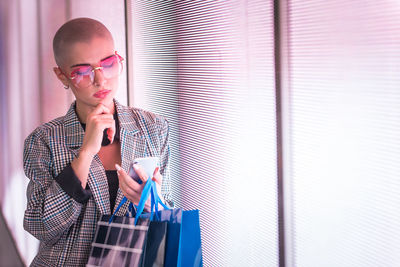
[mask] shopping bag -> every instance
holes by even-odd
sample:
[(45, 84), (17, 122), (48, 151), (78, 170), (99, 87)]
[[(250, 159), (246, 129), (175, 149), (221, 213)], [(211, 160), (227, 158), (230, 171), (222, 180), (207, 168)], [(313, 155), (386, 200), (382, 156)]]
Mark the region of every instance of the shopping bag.
[(98, 222), (94, 241), (91, 247), (90, 256), (86, 267), (99, 266), (141, 266), (143, 261), (144, 253), (150, 224), (150, 220), (146, 219), (139, 220), (135, 226), (134, 222), (134, 218), (115, 216), (111, 222), (109, 222), (111, 215), (102, 215)]
[[(168, 267), (177, 266), (202, 266), (202, 260), (201, 237), (199, 221), (199, 210), (183, 210), (179, 208), (174, 209), (165, 209), (157, 212), (157, 216), (153, 216), (153, 221), (168, 222), (166, 247), (165, 250), (165, 262), (164, 266)], [(150, 219), (152, 213), (145, 213), (139, 216), (142, 219)]]
[[(165, 262), (164, 266), (168, 267), (185, 266), (202, 266), (202, 260), (201, 239), (199, 219), (199, 210), (194, 210), (186, 211), (179, 208), (171, 209), (163, 204), (158, 196), (155, 184), (151, 179), (148, 179), (144, 189), (137, 209), (136, 222), (142, 219), (149, 219), (153, 222), (168, 222), (165, 252)], [(151, 196), (151, 213), (142, 213), (143, 211), (144, 204), (147, 200)], [(164, 210), (158, 210), (158, 204), (161, 204), (164, 208)]]
[(167, 222), (163, 222), (151, 221), (150, 223), (147, 240), (145, 248), (143, 264), (144, 267), (160, 267), (164, 266), (165, 254), (166, 248), (167, 226)]
[(99, 221), (87, 266), (116, 266), (120, 267), (129, 266), (145, 266), (143, 267), (151, 266), (153, 267), (164, 266), (167, 231), (167, 222), (155, 221), (143, 218), (138, 219), (134, 218), (117, 216), (115, 215), (123, 204), (127, 201), (125, 197), (120, 203), (113, 215), (103, 215)]
[(182, 216), (181, 227), (180, 244), (178, 256), (178, 262), (177, 266), (202, 266), (201, 236), (199, 220), (199, 210), (190, 210), (186, 211), (183, 211)]

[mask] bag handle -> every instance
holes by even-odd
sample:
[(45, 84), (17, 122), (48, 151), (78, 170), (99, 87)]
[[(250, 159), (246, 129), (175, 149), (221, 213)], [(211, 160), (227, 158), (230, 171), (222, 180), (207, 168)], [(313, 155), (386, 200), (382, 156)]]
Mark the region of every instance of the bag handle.
[(109, 220), (109, 224), (111, 223), (115, 215), (119, 210), (123, 204), (127, 201), (127, 198), (124, 196), (120, 203), (113, 214), (112, 215)]
[[(160, 204), (166, 209), (171, 209), (163, 203), (160, 198), (157, 192), (157, 190), (155, 182), (149, 177), (144, 187), (137, 207), (135, 206), (137, 209), (135, 220), (134, 224), (136, 225), (139, 218), (142, 213), (143, 213), (145, 204), (150, 195), (151, 199), (151, 211), (150, 220), (153, 220), (154, 210), (157, 218), (158, 220), (158, 204)], [(111, 223), (115, 215), (119, 210), (123, 204), (127, 201), (127, 198), (124, 196), (120, 203), (113, 214), (112, 215), (109, 220), (109, 223)]]
[(153, 220), (154, 211), (158, 220), (159, 219), (158, 214), (158, 204), (160, 204), (166, 209), (171, 209), (163, 203), (160, 198), (157, 192), (156, 183), (150, 178), (148, 178), (145, 186), (142, 192), (140, 200), (138, 204), (137, 211), (135, 218), (135, 226), (137, 222), (144, 209), (145, 204), (150, 194), (151, 200), (151, 211), (150, 220)]

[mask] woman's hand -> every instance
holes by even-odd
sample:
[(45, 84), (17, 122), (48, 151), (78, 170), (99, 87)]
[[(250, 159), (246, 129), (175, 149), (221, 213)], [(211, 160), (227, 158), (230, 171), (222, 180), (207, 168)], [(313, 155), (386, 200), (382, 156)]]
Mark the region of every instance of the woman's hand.
[(107, 107), (100, 103), (91, 113), (89, 113), (86, 119), (86, 128), (82, 146), (81, 149), (87, 153), (92, 156), (96, 155), (100, 150), (103, 137), (103, 131), (108, 128), (108, 138), (112, 144), (114, 138), (115, 132), (115, 121), (110, 111)]
[(86, 121), (86, 128), (82, 146), (81, 146), (78, 157), (77, 157), (71, 162), (71, 166), (78, 178), (81, 182), (82, 188), (86, 188), (89, 170), (93, 158), (100, 150), (103, 137), (103, 133), (104, 129), (109, 128), (108, 133), (108, 139), (112, 142), (114, 137), (115, 131), (115, 122), (113, 116), (108, 108), (101, 104), (99, 104), (92, 112), (88, 114)]
[[(124, 195), (130, 200), (133, 204), (138, 205), (143, 189), (147, 181), (147, 176), (144, 170), (137, 164), (133, 166), (135, 171), (138, 175), (142, 182), (142, 184), (137, 183), (133, 178), (128, 175), (117, 163), (116, 167), (119, 180), (119, 186)], [(162, 177), (159, 171), (158, 166), (154, 171), (153, 175), (152, 180), (156, 182), (157, 192), (162, 202), (164, 203), (164, 200), (161, 194)], [(148, 198), (145, 204), (145, 211), (150, 211), (151, 207), (151, 200), (152, 199)], [(161, 210), (163, 206), (159, 205), (159, 210)]]

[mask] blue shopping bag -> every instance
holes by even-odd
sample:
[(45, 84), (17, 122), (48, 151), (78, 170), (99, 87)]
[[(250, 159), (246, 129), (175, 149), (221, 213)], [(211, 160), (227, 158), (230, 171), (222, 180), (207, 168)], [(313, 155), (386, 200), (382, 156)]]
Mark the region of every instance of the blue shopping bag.
[(202, 266), (202, 261), (201, 238), (199, 219), (199, 210), (190, 210), (188, 211), (183, 211), (182, 217), (181, 230), (178, 258), (178, 266)]
[[(186, 211), (179, 208), (173, 209), (165, 209), (157, 212), (156, 216), (153, 216), (153, 220), (163, 222), (168, 222), (167, 227), (167, 233), (164, 266), (202, 266), (202, 257), (201, 240), (199, 220), (199, 210), (192, 210)], [(150, 219), (152, 213), (145, 213), (140, 215), (140, 219)]]
[[(163, 204), (157, 193), (155, 182), (150, 179), (148, 179), (142, 193), (141, 198), (137, 207), (137, 212), (135, 218), (135, 224), (141, 219), (149, 219), (152, 221), (163, 222), (167, 222), (167, 231), (164, 266), (171, 267), (202, 266), (202, 260), (201, 237), (199, 219), (199, 210), (190, 210), (188, 211), (177, 208), (172, 209)], [(145, 203), (150, 196), (151, 198), (151, 213), (143, 213)], [(165, 208), (162, 210), (158, 210), (158, 204), (161, 204)]]

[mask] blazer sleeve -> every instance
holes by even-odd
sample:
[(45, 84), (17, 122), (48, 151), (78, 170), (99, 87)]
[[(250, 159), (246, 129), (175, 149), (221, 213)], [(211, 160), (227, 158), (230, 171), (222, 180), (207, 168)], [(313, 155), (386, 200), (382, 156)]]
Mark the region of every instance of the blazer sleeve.
[(70, 228), (77, 220), (80, 214), (83, 205), (72, 198), (63, 190), (53, 177), (53, 163), (51, 150), (48, 144), (45, 131), (38, 129), (25, 139), (23, 158), (25, 175), (30, 179), (27, 189), (27, 206), (24, 216), (24, 229), (41, 241), (49, 245), (56, 243), (63, 234), (67, 232)]
[(170, 157), (169, 134), (169, 125), (167, 120), (163, 117), (161, 117), (161, 127), (159, 135), (160, 141), (160, 173), (163, 177), (162, 186), (162, 194), (168, 206), (173, 207), (174, 205), (171, 194), (171, 182), (169, 164), (170, 166)]

